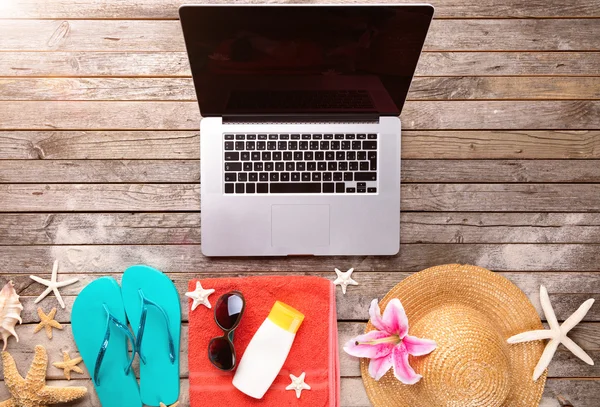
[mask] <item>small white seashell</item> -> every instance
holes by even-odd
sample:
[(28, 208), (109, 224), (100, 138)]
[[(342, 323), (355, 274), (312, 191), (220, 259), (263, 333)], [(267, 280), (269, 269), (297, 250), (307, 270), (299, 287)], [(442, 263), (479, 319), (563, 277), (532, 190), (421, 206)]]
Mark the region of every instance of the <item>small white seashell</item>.
[(8, 338), (11, 336), (15, 336), (17, 343), (19, 340), (18, 336), (15, 331), (15, 327), (17, 323), (23, 323), (20, 315), (23, 307), (19, 300), (19, 296), (16, 292), (11, 281), (4, 286), (0, 292), (0, 336), (3, 342), (3, 351), (6, 350)]

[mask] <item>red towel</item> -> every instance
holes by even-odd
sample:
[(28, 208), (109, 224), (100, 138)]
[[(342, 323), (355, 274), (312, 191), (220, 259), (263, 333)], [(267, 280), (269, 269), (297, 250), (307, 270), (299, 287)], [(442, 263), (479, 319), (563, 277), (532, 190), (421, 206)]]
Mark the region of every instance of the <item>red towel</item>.
[[(224, 335), (214, 321), (214, 310), (200, 305), (193, 311), (189, 310), (189, 335), (188, 352), (191, 407), (223, 407), (264, 406), (281, 407), (288, 406), (339, 407), (339, 367), (337, 343), (337, 323), (335, 301), (335, 286), (328, 280), (319, 277), (301, 276), (261, 276), (199, 280), (205, 289), (215, 288), (215, 293), (210, 296), (210, 302), (214, 306), (221, 295), (233, 290), (239, 291), (244, 295), (246, 307), (240, 323), (235, 332), (234, 344), (239, 362), (251, 338), (268, 315), (275, 301), (279, 300), (299, 310), (305, 317), (284, 366), (270, 388), (261, 400), (252, 399), (232, 386), (233, 372), (222, 372), (211, 364), (207, 356), (207, 347), (211, 338)], [(302, 391), (301, 398), (297, 400), (295, 391), (285, 389), (291, 382), (289, 375), (299, 376), (302, 372), (306, 372), (305, 381), (312, 389)], [(194, 291), (197, 279), (189, 282), (189, 290)]]

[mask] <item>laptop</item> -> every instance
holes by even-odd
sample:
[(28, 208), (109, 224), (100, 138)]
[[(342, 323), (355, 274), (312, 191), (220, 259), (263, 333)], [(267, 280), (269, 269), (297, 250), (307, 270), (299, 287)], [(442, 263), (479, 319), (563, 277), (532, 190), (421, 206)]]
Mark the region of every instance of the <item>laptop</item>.
[(201, 229), (202, 253), (209, 256), (362, 255), (394, 255), (400, 250), (400, 170), (401, 124), (399, 119), (433, 14), (433, 7), (429, 5), (184, 5), (178, 9), (202, 119), (200, 124), (201, 154)]

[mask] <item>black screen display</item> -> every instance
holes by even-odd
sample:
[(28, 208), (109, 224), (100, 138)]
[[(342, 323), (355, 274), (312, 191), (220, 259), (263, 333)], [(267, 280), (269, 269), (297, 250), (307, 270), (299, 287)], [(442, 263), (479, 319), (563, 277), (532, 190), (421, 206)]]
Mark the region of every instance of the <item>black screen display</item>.
[(180, 17), (200, 108), (202, 116), (221, 116), (229, 114), (255, 114), (344, 112), (353, 111), (398, 115), (402, 109), (433, 14), (432, 6), (181, 6)]

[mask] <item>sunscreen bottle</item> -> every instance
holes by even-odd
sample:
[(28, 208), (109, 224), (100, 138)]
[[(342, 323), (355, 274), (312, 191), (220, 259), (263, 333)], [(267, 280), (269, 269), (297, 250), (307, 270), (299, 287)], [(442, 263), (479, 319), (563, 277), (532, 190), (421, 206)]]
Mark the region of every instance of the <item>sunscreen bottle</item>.
[(256, 399), (261, 399), (274, 381), (281, 369), (287, 357), (295, 338), (296, 333), (303, 321), (304, 315), (295, 309), (284, 303), (277, 301), (272, 308), (267, 318), (255, 333), (243, 355), (233, 379), (233, 385), (242, 392)]

